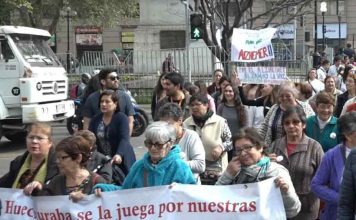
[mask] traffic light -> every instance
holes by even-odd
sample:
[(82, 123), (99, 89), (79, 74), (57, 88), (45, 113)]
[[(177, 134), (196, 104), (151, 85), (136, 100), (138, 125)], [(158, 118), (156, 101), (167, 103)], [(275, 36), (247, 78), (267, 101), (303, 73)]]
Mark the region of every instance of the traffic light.
[(191, 34), (191, 39), (202, 39), (204, 34), (204, 26), (202, 14), (191, 14), (190, 16)]
[(323, 25), (323, 33), (326, 33), (326, 25)]

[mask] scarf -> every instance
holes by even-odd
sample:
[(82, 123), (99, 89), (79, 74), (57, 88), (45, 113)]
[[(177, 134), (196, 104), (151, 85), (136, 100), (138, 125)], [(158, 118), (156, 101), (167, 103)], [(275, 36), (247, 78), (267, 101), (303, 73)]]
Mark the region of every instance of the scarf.
[(205, 125), (205, 122), (215, 113), (213, 112), (214, 111), (208, 110), (206, 114), (200, 117), (199, 117), (192, 115), (193, 121), (194, 119), (195, 124), (201, 128)]
[(269, 157), (263, 156), (256, 164), (248, 166), (242, 166), (240, 171), (238, 175), (236, 177), (234, 181), (234, 183), (238, 184), (249, 183), (258, 182), (266, 179), (270, 177), (267, 176), (267, 172), (270, 165), (270, 161)]

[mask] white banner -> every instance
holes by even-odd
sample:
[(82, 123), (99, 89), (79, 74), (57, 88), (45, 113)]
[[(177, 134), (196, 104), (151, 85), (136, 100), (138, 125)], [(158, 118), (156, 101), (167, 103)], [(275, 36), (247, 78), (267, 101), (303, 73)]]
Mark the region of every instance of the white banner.
[(101, 199), (92, 194), (78, 203), (74, 203), (68, 199), (68, 196), (36, 197), (31, 198), (24, 195), (22, 190), (0, 189), (1, 201), (1, 214), (0, 219), (9, 220), (45, 219), (68, 220), (95, 220), (114, 219), (118, 220), (127, 219), (150, 219), (154, 220), (161, 219), (202, 219), (207, 220), (226, 219), (257, 220), (262, 219), (285, 220), (286, 216), (280, 191), (275, 185), (272, 178), (259, 183), (243, 185), (219, 186), (176, 185), (171, 188), (168, 186), (152, 187), (111, 192), (104, 193)]
[(286, 69), (285, 67), (264, 67), (260, 66), (262, 67), (237, 67), (237, 69), (238, 75), (242, 83), (255, 84), (271, 84), (278, 85), (282, 82), (286, 80), (287, 80)]
[(267, 28), (259, 30), (238, 29), (234, 28), (233, 33), (231, 40), (231, 60), (234, 62), (255, 62), (269, 60), (274, 58), (273, 47), (271, 43), (271, 39), (276, 31), (276, 28)]

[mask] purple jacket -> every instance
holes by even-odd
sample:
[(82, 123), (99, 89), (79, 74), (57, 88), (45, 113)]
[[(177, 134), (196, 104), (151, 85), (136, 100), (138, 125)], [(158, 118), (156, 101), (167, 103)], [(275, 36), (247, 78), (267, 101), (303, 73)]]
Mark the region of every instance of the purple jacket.
[(321, 211), (320, 215), (320, 219), (323, 220), (327, 219), (330, 220), (336, 220), (337, 214), (337, 208), (339, 196), (339, 189), (341, 184), (344, 167), (345, 161), (345, 147), (343, 144), (339, 144), (334, 147), (325, 153), (320, 165), (315, 175), (312, 180), (311, 184), (311, 188), (315, 195), (325, 202), (325, 207)]

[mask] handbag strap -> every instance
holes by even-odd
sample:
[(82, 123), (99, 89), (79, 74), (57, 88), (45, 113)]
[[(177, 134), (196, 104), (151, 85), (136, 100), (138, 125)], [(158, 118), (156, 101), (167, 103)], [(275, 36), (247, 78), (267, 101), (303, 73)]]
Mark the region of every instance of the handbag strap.
[(148, 176), (146, 175), (148, 175), (146, 170), (144, 169), (143, 168), (143, 173), (144, 183), (144, 187), (147, 187), (148, 185)]

